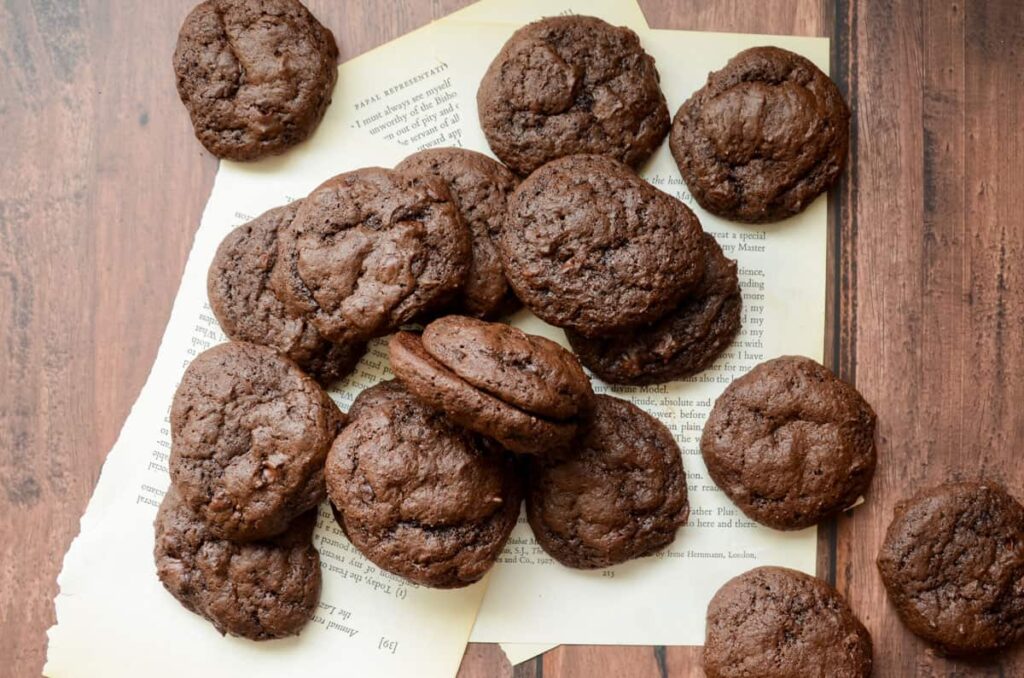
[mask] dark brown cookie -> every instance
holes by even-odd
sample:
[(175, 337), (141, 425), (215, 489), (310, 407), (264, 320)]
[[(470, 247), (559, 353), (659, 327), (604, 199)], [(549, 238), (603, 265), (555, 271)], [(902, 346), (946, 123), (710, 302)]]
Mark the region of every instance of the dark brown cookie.
[(818, 676), (833, 678), (867, 678), (872, 672), (872, 641), (868, 632), (839, 593), (825, 582), (801, 572), (781, 567), (758, 567), (730, 580), (718, 590), (708, 607), (703, 666), (707, 678), (794, 678)]
[(270, 275), (276, 261), (278, 232), (293, 221), (300, 200), (272, 209), (234, 229), (219, 246), (208, 272), (207, 289), (211, 308), (226, 335), (231, 339), (269, 346), (291, 359), (322, 384), (329, 384), (349, 374), (365, 353), (366, 344), (344, 345), (332, 343), (322, 338), (307, 319), (289, 312), (269, 286)]
[(515, 176), (503, 165), (480, 153), (462, 148), (435, 148), (420, 151), (408, 157), (396, 166), (397, 171), (435, 175), (446, 182), (472, 237), (472, 259), (465, 284), (455, 307), (472, 316), (485, 319), (497, 317), (516, 308), (518, 302), (507, 283), (493, 238), (499, 234), (504, 222), (508, 198), (518, 182)]
[(191, 117), (197, 138), (213, 155), (234, 160), (250, 160), (279, 153), (307, 138), (320, 122), (329, 103), (337, 75), (338, 50), (333, 36), (298, 0), (208, 0), (196, 6), (181, 26), (173, 61), (179, 95)]
[(626, 166), (606, 157), (576, 155), (550, 162), (521, 183), (509, 200), (508, 216), (498, 244), (506, 274), (518, 297), (542, 320), (587, 336), (599, 336), (651, 323), (672, 310), (697, 285), (703, 274), (704, 251), (701, 226), (695, 215), (677, 199), (654, 188)]
[(837, 179), (845, 162), (848, 146), (850, 112), (835, 84), (805, 57), (776, 47), (756, 47), (739, 53), (722, 69), (709, 75), (706, 85), (682, 105), (675, 117), (670, 138), (671, 150), (689, 190), (700, 205), (709, 212), (736, 221), (756, 223), (780, 220), (801, 212)]
[(511, 456), (471, 433), (453, 425), (443, 415), (421, 404), (397, 382), (384, 382), (363, 391), (351, 406), (351, 422), (333, 443), (326, 466), (328, 491), (350, 541), (369, 559), (383, 569), (422, 585), (440, 588), (462, 587), (479, 580), (494, 563), (517, 520), (521, 498), (520, 480)]
[(869, 485), (877, 462), (874, 442), (875, 414), (870, 406), (852, 386), (836, 378), (830, 371), (813, 360), (798, 356), (785, 356), (762, 363), (732, 382), (718, 398), (704, 427), (700, 450), (711, 478), (747, 516), (774, 529), (791, 530), (809, 527), (851, 506)]
[(566, 566), (586, 569), (601, 568), (652, 554), (673, 541), (678, 528), (686, 523), (689, 513), (686, 480), (679, 449), (672, 435), (661, 422), (628, 401), (597, 394), (585, 428), (568, 455), (531, 459), (526, 498), (527, 515), (537, 541), (547, 553)]
[(471, 259), (469, 232), (444, 181), (436, 177), (401, 173), (381, 168), (365, 168), (336, 176), (316, 188), (303, 202), (290, 226), (279, 235), (278, 261), (270, 278), (275, 291), (293, 313), (308, 316), (321, 335), (334, 342), (356, 344), (388, 333), (418, 315), (443, 306), (457, 294), (465, 280)]
[(298, 634), (317, 608), (321, 584), (319, 555), (312, 544), (312, 535), (316, 522), (316, 511), (311, 511), (297, 518), (282, 534), (265, 541), (241, 543), (220, 539), (211, 534), (207, 524), (185, 504), (172, 486), (164, 498), (155, 521), (155, 540), (154, 557), (159, 578), (167, 590), (187, 608), (211, 621), (218, 631), (255, 640), (280, 638)]
[(214, 537), (243, 541), (266, 538), (282, 532), (294, 518), (319, 504), (325, 497), (323, 466), (330, 444), (345, 418), (324, 391), (296, 365), (269, 348), (242, 342), (230, 342), (213, 347), (196, 357), (187, 368), (175, 394), (171, 410), (171, 450), (169, 465), (172, 480), (185, 502), (207, 523)]
[(727, 258), (713, 236), (704, 233), (704, 274), (698, 286), (669, 314), (652, 324), (620, 334), (597, 338), (589, 338), (571, 330), (566, 332), (569, 342), (583, 364), (606, 383), (640, 385), (663, 383), (688, 377), (704, 370), (728, 347), (740, 329), (742, 304), (736, 262)]
[(898, 504), (876, 562), (890, 598), (904, 624), (916, 634), (950, 654), (975, 654), (997, 650), (1024, 638), (1024, 508), (998, 484), (986, 482), (958, 482), (931, 488)]
[(670, 126), (669, 114), (653, 58), (642, 49), (637, 35), (626, 27), (614, 27), (598, 18), (582, 16), (547, 17), (517, 30), (492, 62), (479, 87), (477, 99), (480, 124), (494, 153), (508, 166), (524, 177), (548, 161), (564, 156), (581, 153), (606, 155), (632, 166), (639, 166), (660, 145)]

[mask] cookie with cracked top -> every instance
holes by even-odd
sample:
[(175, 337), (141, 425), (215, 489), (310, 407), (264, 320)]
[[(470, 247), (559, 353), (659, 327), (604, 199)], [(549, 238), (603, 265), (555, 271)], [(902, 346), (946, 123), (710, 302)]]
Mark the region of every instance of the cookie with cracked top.
[(566, 566), (585, 569), (604, 568), (632, 559), (651, 555), (674, 540), (677, 529), (686, 523), (689, 512), (686, 481), (679, 448), (672, 435), (661, 422), (628, 401), (605, 395), (597, 395), (582, 432), (569, 453), (558, 457), (535, 457), (530, 461), (526, 497), (527, 517), (538, 542), (547, 553)]
[(604, 154), (634, 167), (646, 160), (660, 144), (669, 130), (670, 118), (653, 58), (642, 49), (638, 36), (629, 28), (613, 26), (597, 18), (583, 15), (544, 18), (520, 28), (509, 38), (484, 75), (477, 93), (480, 125), (494, 154), (523, 177), (550, 160), (573, 154)]
[(208, 0), (197, 5), (186, 18), (180, 30), (173, 61), (179, 95), (189, 113), (197, 138), (213, 156), (234, 160), (252, 160), (282, 152), (307, 138), (319, 124), (329, 103), (337, 76), (338, 50), (333, 36), (298, 0)]
[(853, 387), (837, 378), (826, 368), (807, 357), (785, 356), (762, 363), (732, 382), (718, 398), (704, 426), (700, 445), (703, 458), (713, 480), (749, 518), (775, 529), (792, 530), (809, 527), (853, 505), (869, 485), (877, 463), (874, 439), (876, 417), (871, 407)]
[(838, 179), (848, 153), (850, 112), (834, 82), (806, 58), (778, 47), (757, 47), (740, 52), (720, 70), (710, 74), (706, 84), (680, 107), (673, 122), (669, 146), (690, 192), (706, 211), (735, 221), (757, 223), (777, 221), (799, 213)]
[(1024, 507), (996, 482), (955, 482), (932, 487), (898, 504), (876, 561), (884, 584), (897, 613), (908, 629), (949, 655), (975, 655), (995, 651), (1020, 641), (1024, 634)]

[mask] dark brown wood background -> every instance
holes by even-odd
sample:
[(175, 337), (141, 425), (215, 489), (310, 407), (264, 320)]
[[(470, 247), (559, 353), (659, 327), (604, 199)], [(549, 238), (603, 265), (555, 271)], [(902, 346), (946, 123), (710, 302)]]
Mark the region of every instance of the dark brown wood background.
[[(827, 356), (839, 373), (856, 384), (880, 414), (880, 466), (866, 505), (821, 530), (819, 574), (837, 584), (874, 636), (877, 676), (1024, 676), (1024, 650), (980, 663), (956, 663), (937, 657), (899, 625), (887, 602), (872, 562), (895, 501), (919, 487), (951, 477), (985, 476), (1002, 480), (1024, 497), (1019, 445), (1024, 438), (1024, 133), (1024, 11), (1017, 1), (639, 0), (653, 27), (829, 36), (833, 39), (833, 73), (855, 112), (849, 169), (833, 197)], [(57, 574), (103, 461), (149, 371), (215, 171), (217, 161), (199, 148), (175, 91), (169, 62), (177, 29), (193, 0), (151, 0), (143, 4), (102, 0), (6, 0), (0, 11), (0, 461), (0, 675), (38, 676), (45, 656), (45, 629), (52, 623)], [(698, 649), (682, 647), (562, 647), (513, 670), (495, 645), (474, 645), (466, 652), (461, 677), (575, 678), (701, 676)], [(307, 0), (312, 10), (337, 35), (343, 58), (349, 58), (468, 3), (464, 0)]]

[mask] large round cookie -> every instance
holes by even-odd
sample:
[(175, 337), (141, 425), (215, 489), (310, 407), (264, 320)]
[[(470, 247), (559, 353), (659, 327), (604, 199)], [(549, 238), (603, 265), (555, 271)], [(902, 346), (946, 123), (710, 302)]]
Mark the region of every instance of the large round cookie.
[(234, 229), (219, 246), (208, 272), (207, 289), (211, 308), (226, 335), (231, 339), (250, 342), (271, 347), (291, 359), (322, 384), (329, 384), (349, 374), (365, 352), (365, 344), (345, 345), (332, 343), (322, 338), (307, 319), (288, 311), (268, 284), (277, 256), (278, 232), (292, 222), (301, 200), (286, 205), (271, 209), (252, 220)]
[(304, 200), (290, 226), (279, 235), (278, 258), (271, 280), (275, 291), (293, 313), (307, 315), (321, 335), (333, 341), (352, 345), (388, 333), (418, 315), (439, 308), (455, 296), (465, 281), (471, 257), (469, 232), (444, 181), (435, 177), (401, 173), (381, 168), (365, 168), (336, 176), (320, 185)]
[(701, 440), (701, 452), (711, 478), (749, 518), (779, 530), (799, 529), (813, 525), (851, 506), (867, 488), (875, 471), (876, 457), (874, 442), (875, 414), (858, 392), (818, 363), (801, 356), (785, 356), (764, 362), (733, 382), (719, 396), (705, 424)]
[(722, 69), (709, 75), (706, 85), (683, 104), (675, 116), (670, 137), (670, 147), (688, 188), (699, 204), (709, 212), (733, 220), (752, 223), (777, 221), (801, 212), (838, 178), (847, 156), (850, 112), (835, 84), (806, 58), (776, 47), (756, 47), (739, 53)]
[(294, 518), (319, 504), (325, 497), (323, 466), (329, 447), (345, 418), (323, 390), (296, 365), (269, 348), (241, 342), (227, 342), (203, 352), (189, 364), (175, 394), (171, 409), (171, 452), (169, 462), (170, 477), (186, 503), (208, 524), (211, 534), (219, 538), (238, 540), (262, 539), (281, 533)]
[(1000, 484), (985, 482), (955, 482), (934, 487), (898, 504), (876, 562), (892, 603), (903, 622), (913, 632), (949, 654), (974, 654), (997, 650), (1024, 638), (1024, 509)]
[(378, 567), (421, 585), (440, 588), (462, 587), (479, 580), (494, 563), (518, 518), (521, 495), (520, 481), (511, 456), (497, 448), (489, 446), (480, 438), (450, 423), (443, 415), (419, 403), (398, 382), (384, 382), (361, 392), (350, 409), (350, 423), (335, 441), (327, 461), (326, 472), (329, 496), (341, 517), (341, 525), (353, 544)]
[(332, 33), (318, 22), (298, 0), (208, 0), (195, 7), (181, 26), (173, 61), (179, 95), (190, 114), (197, 138), (213, 155), (234, 160), (251, 160), (283, 151), (308, 137), (319, 123), (331, 99), (337, 75), (336, 64), (338, 52)]
[(597, 394), (584, 431), (566, 456), (531, 459), (526, 500), (527, 517), (537, 540), (547, 553), (566, 566), (586, 569), (606, 567), (654, 553), (674, 540), (677, 529), (686, 523), (689, 512), (686, 481), (679, 448), (671, 434), (661, 422), (627, 401)]
[(319, 555), (312, 544), (312, 535), (316, 522), (316, 511), (311, 511), (297, 518), (282, 534), (265, 541), (239, 543), (214, 537), (202, 519), (185, 504), (172, 486), (164, 498), (155, 521), (155, 541), (154, 556), (158, 576), (167, 590), (187, 608), (211, 621), (218, 631), (255, 640), (280, 638), (297, 634), (318, 607), (321, 582)]
[(872, 672), (872, 641), (870, 635), (839, 593), (825, 582), (801, 572), (781, 567), (758, 567), (730, 580), (717, 591), (707, 610), (706, 637), (703, 653), (703, 668), (707, 678), (798, 678), (802, 677), (867, 678)]
[(469, 315), (484, 319), (496, 317), (515, 308), (518, 303), (506, 281), (494, 239), (499, 234), (504, 222), (508, 197), (519, 181), (504, 165), (480, 153), (463, 148), (435, 148), (420, 151), (409, 156), (396, 166), (397, 171), (435, 175), (446, 182), (472, 237), (472, 256), (465, 284), (456, 306)]
[(583, 364), (606, 383), (638, 385), (657, 384), (688, 377), (707, 369), (729, 345), (740, 329), (742, 304), (736, 262), (727, 258), (713, 236), (704, 233), (704, 275), (695, 290), (682, 300), (678, 307), (653, 324), (619, 334), (591, 339), (573, 331), (566, 332), (569, 342)]
[(651, 186), (627, 167), (611, 159), (592, 155), (578, 155), (552, 161), (523, 181), (510, 198), (507, 219), (498, 243), (506, 274), (518, 297), (540, 318), (552, 324), (588, 336), (600, 336), (653, 322), (673, 309), (699, 282), (703, 273), (704, 251), (700, 221), (683, 203)]
[(669, 114), (653, 58), (643, 51), (636, 33), (624, 27), (614, 27), (595, 17), (564, 16), (541, 19), (514, 32), (489, 67), (476, 94), (480, 124), (494, 153), (513, 170), (525, 176), (548, 161), (568, 155), (589, 153), (607, 155), (632, 166), (640, 165), (660, 144), (670, 127)]

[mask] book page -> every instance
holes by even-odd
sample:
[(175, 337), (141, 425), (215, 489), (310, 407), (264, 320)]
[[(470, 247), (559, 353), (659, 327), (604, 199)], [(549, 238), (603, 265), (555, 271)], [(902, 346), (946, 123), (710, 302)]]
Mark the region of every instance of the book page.
[(544, 644), (519, 643), (499, 643), (499, 645), (506, 656), (510, 664), (514, 666), (546, 652), (558, 646), (557, 644), (546, 643)]

